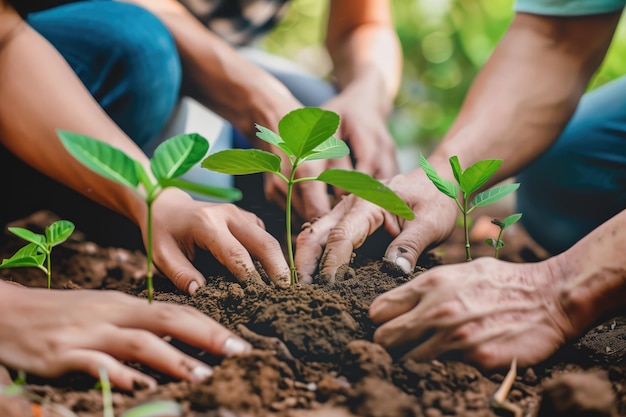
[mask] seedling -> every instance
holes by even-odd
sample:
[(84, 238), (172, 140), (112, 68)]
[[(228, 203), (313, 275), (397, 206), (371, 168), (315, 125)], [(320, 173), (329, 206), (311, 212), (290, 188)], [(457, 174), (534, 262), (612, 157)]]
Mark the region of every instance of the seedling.
[[(123, 412), (119, 417), (175, 417), (182, 416), (182, 407), (177, 403), (173, 401), (160, 400), (156, 400), (140, 404)], [(99, 367), (99, 378), (98, 388), (102, 390), (103, 410), (103, 417), (115, 417), (113, 406), (111, 384), (105, 367)]]
[[(503, 198), (514, 191), (519, 187), (519, 183), (507, 184), (490, 188), (475, 195), (471, 201), (470, 199), (495, 173), (502, 164), (502, 160), (483, 160), (477, 162), (465, 170), (462, 169), (457, 156), (452, 156), (449, 160), (456, 183), (440, 177), (422, 153), (420, 159), (420, 165), (428, 177), (442, 193), (455, 200), (462, 214), (465, 237), (466, 259), (470, 262), (471, 256), (469, 234), (468, 216), (475, 208), (489, 205)], [(459, 187), (462, 194), (459, 196)]]
[(147, 205), (147, 289), (149, 303), (153, 298), (152, 243), (152, 205), (157, 197), (165, 188), (173, 186), (214, 198), (230, 201), (241, 199), (241, 192), (233, 188), (215, 187), (196, 183), (177, 178), (185, 173), (205, 156), (209, 148), (208, 140), (197, 134), (181, 134), (168, 139), (158, 146), (150, 160), (150, 167), (153, 177), (149, 175), (141, 164), (122, 151), (96, 139), (80, 134), (67, 131), (58, 131), (58, 135), (66, 149), (80, 162), (95, 172), (109, 179), (129, 187), (142, 196)]
[(499, 227), (499, 231), (497, 239), (493, 239), (489, 238), (484, 242), (495, 248), (495, 253), (494, 255), (496, 259), (499, 257), (499, 249), (503, 248), (505, 243), (501, 240), (504, 229), (516, 223), (522, 217), (522, 213), (516, 213), (511, 215), (507, 217), (501, 221), (498, 219), (492, 219), (491, 223)]
[(47, 279), (47, 288), (50, 289), (51, 285), (51, 255), (53, 247), (58, 245), (67, 240), (76, 228), (72, 222), (65, 220), (60, 220), (53, 223), (45, 228), (45, 235), (38, 234), (24, 228), (18, 227), (9, 227), (8, 230), (17, 236), (29, 242), (28, 244), (17, 251), (11, 258), (3, 260), (0, 268), (31, 267), (36, 267), (46, 273)]
[(257, 149), (233, 149), (220, 151), (208, 156), (202, 163), (202, 167), (218, 172), (233, 175), (243, 175), (264, 172), (271, 172), (287, 183), (286, 208), (286, 235), (292, 285), (298, 282), (293, 253), (291, 227), (291, 206), (293, 186), (299, 182), (317, 180), (342, 189), (377, 205), (399, 216), (409, 220), (414, 219), (414, 214), (407, 204), (390, 189), (369, 175), (361, 172), (336, 169), (327, 170), (316, 177), (295, 178), (296, 170), (303, 162), (315, 160), (340, 158), (349, 154), (349, 148), (345, 143), (334, 136), (340, 121), (339, 115), (333, 112), (311, 107), (305, 107), (290, 112), (279, 121), (278, 134), (257, 124), (257, 137), (279, 148), (288, 156), (291, 167), (289, 178), (281, 173), (281, 158), (277, 155)]

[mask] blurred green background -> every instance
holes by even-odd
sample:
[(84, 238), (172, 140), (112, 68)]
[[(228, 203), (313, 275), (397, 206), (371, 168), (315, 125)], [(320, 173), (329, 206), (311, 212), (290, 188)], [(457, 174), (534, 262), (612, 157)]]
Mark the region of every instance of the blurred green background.
[[(456, 116), (466, 92), (473, 79), (508, 26), (513, 16), (513, 0), (392, 0), (394, 22), (401, 41), (404, 57), (403, 82), (390, 123), (391, 131), (399, 147), (411, 147), (430, 148), (442, 137)], [(293, 0), (286, 17), (277, 28), (262, 41), (263, 48), (301, 63), (321, 76), (327, 75), (331, 67), (323, 45), (328, 0)], [(608, 55), (589, 88), (593, 88), (626, 73), (626, 28), (623, 19)]]

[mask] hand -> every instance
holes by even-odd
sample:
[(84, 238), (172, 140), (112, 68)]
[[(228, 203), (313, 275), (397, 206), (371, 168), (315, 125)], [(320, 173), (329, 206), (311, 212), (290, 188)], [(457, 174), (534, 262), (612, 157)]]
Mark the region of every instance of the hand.
[[(180, 290), (193, 294), (201, 286), (205, 284), (205, 277), (190, 263), (196, 246), (210, 251), (217, 260), (227, 267), (239, 282), (244, 283), (249, 281), (263, 282), (256, 268), (252, 257), (259, 261), (267, 274), (274, 283), (289, 283), (290, 272), (279, 242), (265, 230), (263, 222), (255, 215), (231, 204), (194, 201), (189, 195), (177, 189), (168, 188), (159, 195), (153, 204), (153, 243), (154, 263)], [(145, 226), (141, 225), (145, 238), (146, 234)]]
[(333, 111), (339, 114), (341, 118), (341, 123), (336, 136), (346, 142), (350, 147), (352, 157), (357, 163), (353, 166), (348, 157), (343, 159), (329, 160), (329, 168), (355, 169), (373, 176), (378, 179), (388, 179), (399, 173), (399, 169), (395, 149), (395, 144), (387, 128), (386, 112), (375, 105), (377, 97), (370, 97), (369, 91), (361, 91), (365, 88), (349, 87), (322, 106), (326, 109)]
[(48, 378), (54, 378), (72, 371), (84, 372), (98, 379), (99, 367), (105, 367), (112, 384), (121, 389), (132, 390), (136, 386), (153, 387), (157, 384), (154, 379), (120, 362), (136, 361), (177, 378), (192, 381), (200, 381), (211, 375), (212, 371), (206, 364), (179, 351), (161, 338), (166, 335), (214, 354), (226, 356), (251, 350), (249, 344), (197, 310), (187, 306), (158, 302), (149, 303), (145, 300), (114, 291), (29, 289), (0, 282), (1, 293), (0, 298), (0, 362), (10, 367)]
[(430, 245), (445, 240), (453, 230), (458, 211), (455, 202), (438, 191), (420, 169), (411, 173), (394, 177), (386, 184), (404, 200), (415, 213), (416, 219), (412, 221), (406, 221), (391, 214), (380, 207), (351, 195), (344, 197), (329, 214), (316, 221), (304, 226), (303, 231), (298, 235), (295, 261), (297, 269), (301, 275), (301, 282), (310, 282), (321, 257), (319, 269), (325, 280), (334, 281), (337, 270), (340, 266), (349, 264), (354, 250), (362, 245), (366, 238), (382, 225), (395, 238), (385, 252), (385, 258), (395, 263), (407, 273), (413, 270), (420, 254)]
[(561, 301), (564, 282), (553, 272), (558, 270), (548, 261), (529, 264), (515, 264), (484, 257), (467, 263), (436, 267), (418, 276), (411, 281), (380, 296), (370, 305), (370, 317), (377, 323), (383, 323), (374, 336), (374, 341), (388, 348), (402, 350), (407, 358), (424, 361), (433, 359), (446, 352), (461, 351), (465, 359), (487, 369), (508, 367), (514, 357), (522, 367), (536, 364), (550, 356), (569, 338), (581, 331), (580, 325), (569, 318), (566, 313), (567, 309)]

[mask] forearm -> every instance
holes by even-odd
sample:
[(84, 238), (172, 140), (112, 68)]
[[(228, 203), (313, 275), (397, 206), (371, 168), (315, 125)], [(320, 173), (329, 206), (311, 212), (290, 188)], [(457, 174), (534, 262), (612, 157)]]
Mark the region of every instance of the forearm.
[(180, 4), (173, 0), (126, 0), (145, 7), (159, 17), (171, 32), (177, 45), (184, 69), (184, 76), (187, 87), (187, 93), (229, 121), (241, 131), (254, 134), (254, 122), (273, 128), (284, 114), (301, 105), (284, 85), (270, 74), (247, 61), (232, 47), (218, 37), (199, 22)]
[(371, 5), (355, 4), (343, 0), (339, 1), (331, 1), (326, 41), (326, 45), (333, 63), (333, 72), (340, 91), (347, 89), (357, 90), (369, 95), (386, 115), (391, 111), (394, 99), (398, 91), (401, 78), (402, 57), (399, 40), (391, 21), (388, 2), (377, 0)]
[(10, 151), (36, 169), (56, 180), (80, 192), (99, 203), (126, 215), (136, 222), (144, 214), (140, 198), (131, 191), (104, 179), (79, 163), (66, 151), (56, 135), (56, 129), (75, 131), (101, 139), (124, 150), (138, 159), (145, 158), (141, 152), (106, 115), (55, 49), (44, 39), (24, 23), (12, 9), (4, 8), (0, 12), (0, 60), (0, 142)]
[(564, 309), (574, 325), (586, 328), (603, 315), (626, 305), (626, 260), (623, 255), (623, 249), (626, 245), (626, 209), (597, 228), (567, 251), (547, 261), (552, 264), (557, 276), (563, 277), (560, 297)]
[(510, 28), (472, 85), (456, 121), (436, 151), (432, 155), (431, 161), (435, 167), (450, 170), (446, 160), (453, 155), (458, 155), (461, 163), (465, 167), (481, 159), (504, 159), (503, 166), (494, 177), (492, 183), (513, 175), (547, 149), (558, 136), (571, 116), (593, 73), (600, 63), (610, 42), (619, 14), (577, 18), (555, 19), (521, 14), (515, 18)]

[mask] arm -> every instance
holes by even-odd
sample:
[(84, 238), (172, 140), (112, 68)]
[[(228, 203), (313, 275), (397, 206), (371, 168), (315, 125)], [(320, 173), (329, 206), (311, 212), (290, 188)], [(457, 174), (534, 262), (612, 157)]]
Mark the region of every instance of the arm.
[[(540, 263), (518, 264), (499, 261), (492, 258), (480, 258), (472, 262), (435, 268), (418, 276), (410, 282), (379, 297), (371, 304), (370, 315), (375, 322), (384, 324), (375, 332), (374, 339), (388, 348), (400, 348), (406, 356), (419, 360), (429, 360), (449, 351), (461, 351), (466, 359), (485, 368), (504, 368), (516, 357), (521, 367), (534, 365), (547, 358), (567, 340), (580, 335), (602, 317), (623, 307), (626, 299), (626, 262), (620, 252), (626, 242), (626, 211), (622, 211), (592, 232), (567, 251)], [(429, 338), (421, 337), (428, 332)]]
[(393, 101), (399, 89), (402, 59), (399, 40), (392, 22), (390, 2), (377, 0), (332, 0), (330, 6), (327, 29), (326, 45), (333, 62), (333, 73), (339, 89), (339, 95), (323, 106), (339, 113), (343, 117), (339, 137), (350, 143), (356, 162), (356, 169), (381, 178), (387, 178), (398, 173), (394, 144), (387, 128), (387, 119), (393, 107)]
[(492, 184), (515, 174), (549, 147), (564, 127), (573, 113), (591, 77), (601, 62), (611, 41), (620, 13), (615, 13), (581, 17), (558, 18), (519, 13), (474, 82), (467, 96), (457, 119), (440, 145), (430, 158), (440, 171), (449, 171), (448, 158), (457, 154), (463, 166), (468, 166), (481, 159), (503, 159), (503, 166), (492, 180)]
[[(146, 206), (141, 197), (128, 188), (103, 178), (78, 162), (66, 151), (55, 133), (57, 128), (74, 131), (107, 141), (111, 145), (119, 148), (145, 165), (146, 171), (150, 172), (148, 159), (134, 143), (109, 119), (62, 58), (52, 46), (23, 22), (16, 12), (3, 3), (0, 18), (0, 143), (31, 166), (98, 202), (127, 216), (141, 228), (145, 240), (146, 233)], [(289, 271), (278, 241), (266, 232), (261, 221), (255, 216), (228, 204), (213, 204), (194, 201), (183, 191), (169, 187), (154, 203), (154, 243), (155, 264), (183, 291), (192, 292), (205, 282), (204, 276), (194, 268), (188, 257), (192, 255), (195, 246), (208, 250), (240, 280), (262, 280), (251, 256), (259, 259), (271, 278), (276, 281), (288, 279)], [(46, 63), (45, 71), (40, 70), (42, 61)]]

